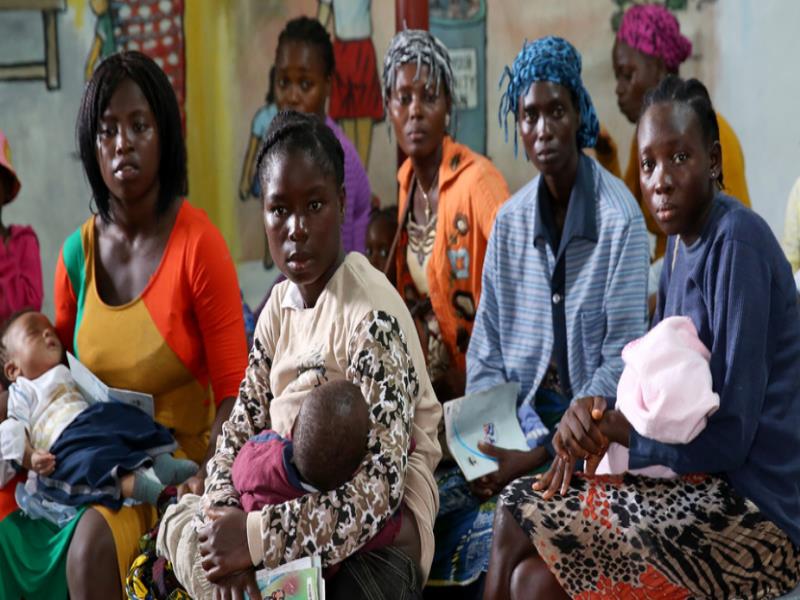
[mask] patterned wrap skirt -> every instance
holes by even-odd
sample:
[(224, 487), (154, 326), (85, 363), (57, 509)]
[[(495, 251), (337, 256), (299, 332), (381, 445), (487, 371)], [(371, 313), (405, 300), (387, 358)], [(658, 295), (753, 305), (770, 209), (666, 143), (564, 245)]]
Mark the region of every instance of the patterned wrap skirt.
[(501, 495), (499, 503), (510, 511), (568, 595), (583, 600), (606, 598), (648, 598), (671, 599), (704, 598), (752, 599), (777, 597), (793, 589), (800, 579), (800, 550), (783, 531), (761, 513), (754, 503), (738, 495), (724, 479), (705, 475), (694, 475), (671, 479), (656, 479), (628, 474), (599, 476), (576, 474), (566, 496), (556, 496), (547, 502), (533, 489), (534, 477), (524, 477), (510, 484)]

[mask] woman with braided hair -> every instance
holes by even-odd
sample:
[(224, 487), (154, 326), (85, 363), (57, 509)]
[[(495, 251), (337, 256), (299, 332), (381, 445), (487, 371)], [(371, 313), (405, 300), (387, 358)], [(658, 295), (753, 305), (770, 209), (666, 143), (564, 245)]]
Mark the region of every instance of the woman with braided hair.
[(513, 116), (515, 145), (521, 140), (527, 157), (539, 173), (500, 208), (488, 245), (483, 272), (482, 295), (467, 356), (467, 393), (476, 392), (503, 383), (518, 383), (517, 418), (528, 442), (528, 451), (481, 445), (480, 450), (498, 461), (497, 470), (466, 485), (455, 476), (440, 486), (441, 508), (435, 530), (439, 534), (434, 566), (448, 567), (452, 583), (476, 582), (478, 588), (488, 566), (497, 494), (512, 480), (544, 468), (553, 456), (552, 437), (567, 408), (575, 401), (613, 395), (622, 369), (621, 350), (626, 343), (644, 333), (647, 244), (643, 219), (626, 186), (582, 151), (594, 145), (599, 127), (591, 99), (581, 80), (581, 55), (564, 38), (546, 37), (524, 45), (502, 80), (505, 90), (498, 113), (501, 123)]
[(504, 178), (489, 160), (455, 141), (452, 136), (453, 76), (448, 50), (440, 40), (424, 30), (404, 30), (393, 37), (384, 59), (383, 91), (386, 110), (399, 146), (408, 157), (398, 171), (399, 192), (398, 207), (399, 224), (392, 259), (396, 263), (398, 289), (410, 308), (422, 340), (429, 373), (439, 400), (443, 401), (463, 395), (466, 363), (465, 356), (481, 291), (481, 275), (486, 246), (496, 212), (510, 194)]

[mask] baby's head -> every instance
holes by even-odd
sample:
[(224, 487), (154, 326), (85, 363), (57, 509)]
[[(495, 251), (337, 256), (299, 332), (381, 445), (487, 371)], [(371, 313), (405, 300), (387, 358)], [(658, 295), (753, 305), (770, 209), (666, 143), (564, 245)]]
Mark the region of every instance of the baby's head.
[(361, 463), (366, 453), (369, 428), (369, 414), (366, 402), (358, 386), (343, 380), (323, 384), (313, 389), (305, 399), (295, 422), (293, 439), (294, 453), (294, 464), (305, 481), (321, 491), (327, 491), (338, 487), (350, 479)]
[(63, 347), (52, 324), (46, 316), (41, 313), (28, 309), (13, 314), (0, 329), (0, 359), (5, 377), (12, 383), (20, 376), (33, 380), (62, 362), (63, 355)]
[(387, 271), (386, 265), (397, 228), (397, 206), (392, 206), (373, 212), (370, 218), (366, 238), (366, 255), (370, 263), (377, 269), (386, 273), (389, 280), (394, 284), (396, 280), (396, 267), (393, 263)]

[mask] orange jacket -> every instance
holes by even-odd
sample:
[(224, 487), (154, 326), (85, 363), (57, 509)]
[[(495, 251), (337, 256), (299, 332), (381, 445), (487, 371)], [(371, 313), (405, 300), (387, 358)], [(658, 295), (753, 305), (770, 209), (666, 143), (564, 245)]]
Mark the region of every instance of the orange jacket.
[[(497, 211), (510, 195), (504, 178), (489, 160), (445, 136), (439, 175), (439, 195), (435, 241), (427, 270), (431, 304), (439, 324), (443, 339), (449, 351), (452, 365), (463, 371), (466, 367), (465, 356), (480, 296), (484, 256)], [(411, 162), (408, 158), (398, 170), (399, 193), (398, 206), (400, 236), (395, 253), (398, 290), (406, 301), (418, 300), (419, 294), (409, 272), (406, 260), (408, 237), (405, 227), (406, 210), (413, 173)]]
[[(738, 138), (728, 122), (718, 113), (716, 113), (722, 151), (722, 169), (724, 188), (725, 192), (741, 201), (744, 205), (750, 207), (750, 201), (745, 174), (745, 166), (743, 153)], [(657, 240), (654, 259), (663, 256), (666, 246), (666, 237), (660, 229), (651, 215), (649, 210), (644, 204), (639, 182), (639, 162), (637, 142), (635, 135), (631, 143), (630, 154), (626, 170), (623, 179), (629, 189), (640, 205), (649, 231), (656, 235)], [(597, 159), (604, 167), (617, 177), (621, 177), (617, 147), (605, 129), (601, 128), (601, 136), (605, 136), (611, 148), (611, 152), (603, 154), (597, 152)]]

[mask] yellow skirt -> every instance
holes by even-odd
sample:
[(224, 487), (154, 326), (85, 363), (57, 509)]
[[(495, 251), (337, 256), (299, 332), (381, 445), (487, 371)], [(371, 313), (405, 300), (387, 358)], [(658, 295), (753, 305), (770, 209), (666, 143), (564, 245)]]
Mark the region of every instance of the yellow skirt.
[(142, 535), (155, 525), (157, 518), (157, 512), (154, 506), (147, 504), (141, 504), (131, 507), (126, 505), (117, 511), (112, 510), (102, 506), (93, 506), (102, 516), (110, 528), (112, 533), (115, 545), (121, 585), (124, 586), (128, 571), (134, 559), (139, 553), (139, 541)]

